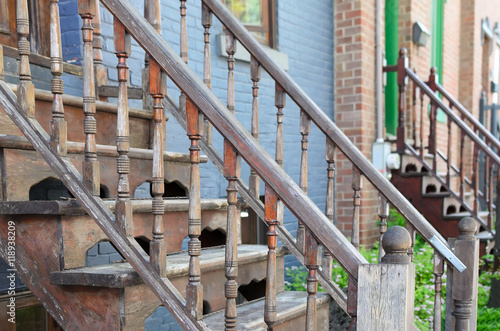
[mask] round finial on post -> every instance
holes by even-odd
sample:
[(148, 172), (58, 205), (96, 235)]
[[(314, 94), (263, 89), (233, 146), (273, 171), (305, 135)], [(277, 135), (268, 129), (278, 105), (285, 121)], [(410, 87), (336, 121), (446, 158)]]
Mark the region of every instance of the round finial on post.
[(410, 262), (410, 258), (408, 255), (408, 251), (411, 245), (411, 238), (409, 233), (404, 227), (398, 226), (393, 226), (388, 229), (384, 236), (382, 240), (382, 244), (385, 254), (381, 261), (382, 263), (399, 264), (405, 264)]
[(404, 47), (400, 49), (399, 54), (400, 57), (403, 57), (407, 55), (407, 49)]
[(430, 70), (431, 75), (435, 75), (437, 72), (437, 68), (436, 67), (432, 67)]
[(458, 238), (463, 239), (475, 239), (474, 233), (475, 234), (477, 230), (477, 223), (473, 218), (469, 217), (465, 217), (459, 222), (458, 226), (459, 236)]

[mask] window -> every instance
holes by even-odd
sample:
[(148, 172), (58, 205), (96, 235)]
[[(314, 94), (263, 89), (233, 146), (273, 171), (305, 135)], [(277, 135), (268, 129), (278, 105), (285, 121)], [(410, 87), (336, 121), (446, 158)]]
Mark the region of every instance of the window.
[(225, 3), (228, 8), (243, 24), (259, 42), (272, 48), (277, 48), (276, 27), (276, 4), (275, 0), (224, 0)]

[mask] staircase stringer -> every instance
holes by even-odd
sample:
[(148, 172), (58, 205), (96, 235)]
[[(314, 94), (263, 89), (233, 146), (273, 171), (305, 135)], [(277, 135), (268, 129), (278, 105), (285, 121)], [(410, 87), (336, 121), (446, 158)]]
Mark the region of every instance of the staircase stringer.
[[(127, 260), (157, 297), (183, 327), (190, 330), (208, 330), (204, 323), (193, 318), (184, 308), (184, 299), (167, 278), (162, 279), (146, 260), (146, 254), (133, 237), (126, 237), (114, 227), (114, 215), (100, 198), (94, 196), (84, 187), (80, 173), (70, 162), (62, 158), (49, 147), (49, 136), (35, 119), (28, 119), (17, 104), (17, 98), (5, 82), (0, 81), (0, 105), (23, 133), (40, 155), (91, 216), (120, 252)], [(65, 320), (58, 320), (63, 326)]]
[[(347, 313), (347, 296), (337, 284), (329, 280), (329, 277), (321, 270), (316, 270), (320, 284), (342, 309)], [(264, 204), (258, 199), (251, 195), (248, 185), (239, 177), (236, 184), (238, 192), (262, 221), (265, 219), (264, 210)], [(304, 255), (297, 246), (295, 240), (289, 231), (282, 225), (278, 225), (277, 228), (278, 237), (298, 260), (301, 264), (305, 266)], [(220, 173), (223, 173), (223, 158), (213, 145), (208, 143), (204, 137), (200, 141), (200, 145), (203, 151), (209, 158)], [(185, 115), (177, 105), (173, 99), (167, 94), (164, 99), (164, 106), (171, 113), (182, 128), (186, 130), (186, 120)]]

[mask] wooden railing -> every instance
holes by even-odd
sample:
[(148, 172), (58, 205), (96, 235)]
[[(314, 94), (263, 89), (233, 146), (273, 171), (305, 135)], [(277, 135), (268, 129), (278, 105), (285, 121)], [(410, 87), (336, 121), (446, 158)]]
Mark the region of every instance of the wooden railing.
[[(349, 290), (345, 307), (355, 326), (357, 313), (359, 268), (368, 262), (358, 253), (362, 182), (364, 177), (380, 191), (381, 239), (385, 233), (388, 203), (396, 207), (414, 228), (431, 244), (444, 260), (461, 272), (466, 268), (450, 250), (442, 237), (377, 170), (293, 80), (270, 57), (220, 1), (204, 0), (202, 9), (204, 34), (209, 35), (213, 13), (226, 28), (226, 48), (228, 55), (228, 102), (226, 107), (210, 90), (210, 40), (205, 37), (204, 81), (200, 80), (187, 64), (186, 1), (181, 2), (181, 57), (177, 55), (146, 20), (125, 0), (100, 0), (114, 16), (115, 47), (118, 59), (119, 83), (118, 90), (117, 151), (118, 195), (114, 216), (99, 198), (99, 163), (96, 150), (95, 84), (92, 24), (97, 9), (95, 1), (79, 0), (79, 11), (83, 21), (83, 100), (85, 143), (82, 183), (73, 167), (59, 157), (66, 148), (63, 125), (55, 126), (50, 138), (18, 111), (33, 118), (29, 105), (34, 104), (29, 93), (22, 95), (31, 82), (25, 65), (21, 66), (22, 81), (18, 89), (19, 108), (13, 105), (15, 98), (5, 84), (1, 82), (1, 104), (35, 147), (51, 166), (149, 286), (185, 328), (202, 330), (202, 287), (200, 281), (200, 186), (199, 161), (200, 145), (210, 149), (211, 140), (201, 135), (210, 131), (212, 126), (224, 137), (223, 170), (228, 183), (228, 208), (226, 254), (226, 329), (235, 329), (237, 324), (236, 301), (238, 264), (236, 227), (238, 222), (237, 203), (237, 188), (244, 197), (268, 225), (268, 269), (264, 318), (270, 329), (276, 324), (276, 248), (278, 236), (305, 265), (309, 272), (307, 283), (308, 297), (307, 320), (308, 330), (314, 330), (316, 295), (319, 271), (319, 245), (325, 249), (324, 270), (319, 279), (326, 284), (327, 291), (342, 302), (343, 296), (338, 294), (331, 280), (332, 257), (339, 262), (349, 276)], [(180, 298), (169, 282), (161, 277), (166, 274), (166, 251), (161, 217), (163, 173), (162, 158), (164, 144), (162, 100), (165, 94), (162, 71), (182, 90), (180, 109), (186, 113), (186, 128), (191, 143), (190, 150), (191, 170), (189, 220), (189, 278), (186, 301)], [(128, 185), (129, 161), (129, 138), (127, 92), (127, 59), (130, 54), (130, 38), (129, 33), (147, 52), (148, 84), (154, 110), (152, 147), (153, 151), (153, 223), (150, 262), (146, 262), (143, 253), (130, 235), (131, 215)], [(353, 231), (351, 244), (333, 224), (333, 197), (335, 152), (336, 148), (353, 163)], [(313, 122), (326, 136), (327, 186), (326, 216), (307, 195), (307, 164), (308, 136)], [(252, 133), (248, 132), (234, 115), (234, 45), (236, 39), (251, 53), (251, 78), (253, 82)], [(277, 135), (274, 160), (258, 142), (258, 86), (261, 67), (276, 81)], [(284, 162), (282, 125), (284, 120), (285, 95), (289, 96), (300, 108), (302, 144), (300, 184), (296, 184), (282, 168)], [(281, 225), (284, 205), (299, 219), (299, 232), (295, 241)], [(60, 71), (57, 66), (60, 53), (54, 52), (54, 100), (58, 103), (63, 87), (59, 85)], [(252, 168), (249, 190), (242, 182), (240, 176), (241, 157)], [(258, 201), (258, 177), (265, 182), (265, 204)], [(64, 123), (62, 103), (53, 114), (53, 123)], [(27, 61), (26, 44), (20, 48), (21, 59)], [(21, 25), (20, 41), (27, 42), (27, 36)], [(51, 9), (57, 14), (57, 0), (51, 0)], [(54, 18), (53, 31), (61, 30)], [(57, 47), (58, 39), (55, 35), (53, 45)], [(112, 226), (115, 218), (119, 227)], [(51, 141), (50, 149), (44, 142)]]
[[(491, 231), (493, 212), (495, 208), (493, 194), (497, 179), (494, 175), (494, 167), (500, 166), (500, 158), (497, 153), (500, 149), (500, 141), (493, 136), (472, 114), (438, 83), (435, 68), (431, 70), (429, 81), (425, 82), (420, 79), (414, 71), (409, 68), (405, 49), (401, 49), (397, 65), (384, 67), (385, 72), (397, 71), (399, 89), (397, 145), (398, 151), (402, 153), (407, 150), (420, 159), (425, 168), (437, 178), (442, 186), (461, 203), (464, 210), (472, 214), (485, 230)], [(443, 135), (438, 134), (438, 111), (442, 112), (446, 119), (446, 137), (440, 145), (446, 146), (446, 151), (440, 151), (438, 141)], [(480, 191), (479, 160), (480, 154), (485, 156), (484, 168), (485, 172), (484, 181), (484, 190)], [(406, 107), (406, 94), (408, 79), (412, 82), (412, 107)], [(486, 221), (479, 215), (481, 199), (489, 212)], [(472, 205), (466, 201), (466, 191), (472, 192)], [(429, 123), (427, 123), (426, 106), (430, 104)], [(452, 178), (454, 174), (458, 176), (458, 184), (453, 185)], [(409, 117), (411, 111), (412, 125), (408, 125), (405, 119)], [(431, 165), (425, 160), (425, 155), (430, 155), (432, 159)], [(458, 157), (458, 167), (453, 162), (453, 156)], [(409, 137), (413, 138), (413, 146), (407, 143)], [(437, 174), (444, 169), (444, 179)], [(456, 127), (459, 137), (453, 136)], [(458, 139), (458, 147), (453, 147)], [(472, 164), (467, 164), (468, 160), (472, 160)]]

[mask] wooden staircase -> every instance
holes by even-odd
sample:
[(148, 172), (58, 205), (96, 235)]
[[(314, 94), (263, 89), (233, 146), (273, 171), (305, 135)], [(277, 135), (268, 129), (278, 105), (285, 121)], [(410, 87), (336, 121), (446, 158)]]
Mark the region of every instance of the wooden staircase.
[[(79, 0), (79, 9), (83, 22), (83, 98), (70, 98), (63, 95), (61, 77), (60, 35), (52, 36), (53, 61), (52, 102), (47, 102), (47, 93), (35, 90), (30, 80), (26, 1), (18, 0), (18, 31), (20, 62), (20, 82), (16, 89), (0, 80), (0, 115), (7, 128), (0, 138), (2, 157), (2, 223), (15, 224), (16, 258), (13, 266), (29, 288), (64, 329), (142, 329), (146, 318), (160, 305), (165, 306), (184, 329), (191, 330), (221, 329), (272, 330), (290, 329), (323, 330), (328, 327), (328, 305), (332, 297), (351, 317), (351, 329), (355, 329), (358, 319), (362, 325), (379, 325), (378, 317), (357, 309), (358, 301), (364, 308), (373, 298), (369, 281), (384, 284), (387, 280), (370, 278), (367, 262), (356, 248), (359, 226), (361, 178), (366, 177), (380, 192), (381, 211), (391, 202), (412, 225), (459, 274), (466, 267), (452, 252), (442, 237), (375, 168), (321, 110), (268, 55), (218, 0), (203, 0), (203, 26), (210, 29), (213, 13), (227, 29), (228, 71), (228, 105), (224, 105), (209, 89), (209, 70), (205, 70), (203, 83), (185, 62), (186, 14), (185, 1), (181, 1), (181, 58), (176, 54), (158, 33), (158, 19), (147, 17), (154, 27), (147, 23), (127, 0), (101, 0), (115, 18), (114, 28), (119, 82), (116, 106), (96, 101), (94, 68), (92, 22), (99, 12), (95, 1)], [(252, 54), (252, 79), (257, 85), (262, 67), (276, 80), (276, 102), (278, 121), (275, 159), (270, 155), (234, 116), (234, 38)], [(381, 306), (406, 312), (392, 322), (399, 327), (412, 325), (412, 267), (408, 255), (410, 237), (405, 229), (398, 229), (383, 243), (387, 254), (375, 268), (391, 268), (407, 278), (396, 281), (408, 294), (401, 303), (391, 299), (378, 302)], [(336, 148), (353, 163), (354, 174), (353, 225), (355, 235), (351, 244), (333, 224), (334, 158)], [(323, 214), (307, 195), (307, 138), (312, 122), (325, 134), (328, 169), (327, 210)], [(302, 158), (300, 184), (295, 183), (283, 169), (283, 140), (282, 123), (285, 94), (297, 103), (301, 111)], [(130, 53), (130, 34), (148, 53), (146, 88), (151, 96), (149, 111), (128, 109), (127, 60)], [(200, 199), (199, 163), (208, 160), (199, 154), (202, 149), (228, 180), (227, 201)], [(238, 192), (268, 226), (267, 246), (241, 244)], [(188, 154), (164, 152), (164, 103), (185, 128), (191, 143)], [(283, 259), (288, 250), (308, 268), (307, 293), (284, 292)], [(48, 177), (59, 178), (71, 194), (72, 198), (45, 202), (29, 201), (29, 187)], [(106, 238), (110, 240), (125, 261), (97, 266), (85, 266), (85, 252)], [(222, 229), (226, 236), (225, 245), (203, 248), (202, 229)], [(332, 259), (339, 263), (350, 277), (347, 295), (331, 280)], [(283, 209), (288, 208), (300, 221), (296, 239), (282, 226)], [(164, 199), (165, 183), (178, 182), (187, 192), (187, 199)], [(172, 104), (164, 89), (166, 74), (182, 91), (179, 106)], [(145, 181), (151, 181), (152, 198), (140, 201), (132, 198), (135, 188)], [(9, 227), (1, 227), (0, 256), (9, 261)], [(253, 281), (262, 284), (243, 304), (237, 288)], [(222, 155), (215, 149), (210, 138), (212, 126), (223, 136), (225, 142)], [(252, 168), (248, 187), (240, 177), (241, 158)], [(57, 0), (50, 0), (53, 31), (59, 31)], [(260, 178), (265, 184), (265, 203), (258, 198)], [(187, 252), (180, 249), (186, 234), (189, 238)], [(258, 96), (254, 94), (253, 113), (258, 111)], [(328, 294), (317, 294), (318, 281)], [(136, 237), (151, 241), (143, 248)], [(358, 283), (368, 287), (366, 291), (358, 291)], [(205, 65), (210, 66), (210, 55), (207, 51)], [(152, 1), (147, 4), (156, 7), (160, 2)], [(286, 247), (278, 246), (278, 238)]]

